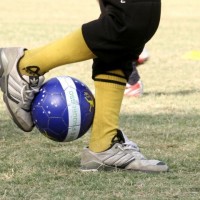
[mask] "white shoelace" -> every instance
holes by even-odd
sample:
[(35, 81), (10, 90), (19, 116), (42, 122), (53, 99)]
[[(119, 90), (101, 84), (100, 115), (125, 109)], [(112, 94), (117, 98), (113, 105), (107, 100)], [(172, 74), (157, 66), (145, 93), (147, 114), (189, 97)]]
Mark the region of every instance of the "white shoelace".
[(134, 153), (138, 159), (146, 159), (144, 155), (141, 153), (139, 148), (136, 143), (133, 142), (129, 140), (127, 136), (122, 132), (125, 142), (123, 143), (121, 147), (119, 145), (118, 148), (120, 148), (122, 150), (133, 150), (134, 152)]
[(136, 143), (133, 142), (129, 140), (127, 136), (122, 132), (125, 142), (124, 141), (123, 146), (126, 146), (128, 150), (129, 149), (133, 149), (137, 151), (140, 151), (139, 148)]
[(26, 110), (29, 106), (30, 108), (30, 105), (35, 95), (35, 93), (39, 92), (39, 88), (31, 88), (27, 89), (28, 86), (26, 84), (24, 85), (23, 86), (21, 90), (22, 103), (26, 108)]

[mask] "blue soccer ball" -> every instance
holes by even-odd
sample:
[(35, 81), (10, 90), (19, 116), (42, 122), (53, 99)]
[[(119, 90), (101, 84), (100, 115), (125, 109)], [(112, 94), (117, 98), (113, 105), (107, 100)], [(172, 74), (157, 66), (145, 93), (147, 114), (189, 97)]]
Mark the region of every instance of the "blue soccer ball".
[(40, 89), (39, 93), (35, 97), (32, 103), (31, 112), (33, 121), (38, 130), (47, 137), (55, 141), (62, 142), (67, 142), (75, 140), (81, 137), (88, 131), (92, 124), (94, 116), (95, 106), (95, 102), (93, 94), (90, 90), (84, 83), (77, 79), (67, 76), (60, 76), (51, 79), (44, 83)]

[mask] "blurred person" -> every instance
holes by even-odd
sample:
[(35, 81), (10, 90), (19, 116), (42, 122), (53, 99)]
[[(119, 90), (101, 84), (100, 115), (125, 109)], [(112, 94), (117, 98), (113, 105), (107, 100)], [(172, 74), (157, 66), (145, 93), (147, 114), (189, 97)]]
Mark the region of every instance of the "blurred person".
[(125, 96), (130, 97), (141, 97), (143, 93), (144, 88), (143, 83), (140, 76), (138, 71), (137, 68), (140, 65), (145, 63), (149, 58), (149, 54), (146, 48), (144, 48), (137, 61), (133, 61), (132, 63), (132, 67), (133, 69), (131, 75), (129, 77), (124, 94)]

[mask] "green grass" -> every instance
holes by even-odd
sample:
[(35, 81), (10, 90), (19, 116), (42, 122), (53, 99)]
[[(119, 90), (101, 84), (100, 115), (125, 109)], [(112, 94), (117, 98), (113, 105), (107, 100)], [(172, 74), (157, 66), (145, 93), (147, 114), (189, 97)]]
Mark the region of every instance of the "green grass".
[[(200, 80), (199, 75), (200, 61), (187, 60), (183, 57), (188, 51), (199, 50), (199, 35), (200, 25), (199, 0), (188, 1), (184, 0), (165, 0), (163, 4), (162, 16), (160, 26), (155, 36), (147, 45), (151, 57), (148, 63), (139, 68), (145, 91), (143, 97), (138, 99), (124, 98), (121, 112), (120, 125), (130, 138), (139, 144), (143, 153), (150, 158), (162, 159), (170, 166), (170, 172), (159, 174), (148, 174), (144, 173), (115, 171), (116, 172), (81, 173), (79, 169), (81, 149), (88, 144), (89, 133), (79, 140), (68, 143), (57, 143), (49, 140), (35, 130), (31, 133), (25, 133), (16, 128), (9, 118), (2, 100), (2, 93), (0, 100), (0, 200), (85, 200), (89, 199), (104, 200), (133, 200), (163, 200), (174, 199), (187, 200), (200, 199), (200, 91)], [(99, 10), (95, 1), (89, 0), (84, 1), (48, 0), (41, 1), (37, 0), (15, 0), (0, 1), (1, 10), (0, 15), (0, 46), (24, 46), (28, 48), (38, 47), (58, 38), (62, 37), (82, 24), (98, 16)], [(87, 61), (57, 68), (46, 74), (47, 78), (62, 74), (70, 75), (80, 79), (93, 89), (93, 82), (91, 78), (91, 61)]]

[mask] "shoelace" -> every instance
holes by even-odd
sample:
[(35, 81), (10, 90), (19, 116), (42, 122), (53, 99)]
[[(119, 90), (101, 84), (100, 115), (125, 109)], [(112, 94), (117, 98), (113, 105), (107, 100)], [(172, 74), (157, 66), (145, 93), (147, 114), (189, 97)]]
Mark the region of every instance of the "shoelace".
[(127, 147), (127, 149), (133, 149), (139, 152), (140, 150), (136, 143), (133, 142), (129, 140), (127, 136), (122, 132), (124, 140), (124, 141), (123, 145)]
[(142, 153), (141, 153), (139, 148), (136, 143), (133, 142), (129, 140), (127, 136), (122, 132), (124, 139), (124, 143), (120, 144), (122, 145), (117, 147), (120, 148), (122, 150), (133, 150), (136, 158), (139, 159), (146, 159)]
[(124, 143), (122, 143), (122, 146), (126, 149), (131, 149), (139, 152), (140, 151), (138, 146), (134, 143), (130, 141)]
[(35, 93), (39, 92), (39, 88), (31, 88), (27, 89), (28, 85), (24, 84), (26, 85), (23, 85), (21, 91), (22, 103), (25, 107), (26, 109), (28, 108), (29, 110), (30, 106), (30, 105), (35, 95)]
[(146, 159), (142, 153), (141, 154), (138, 147), (133, 145), (133, 143), (132, 145), (130, 140), (130, 143), (124, 143), (120, 145), (117, 146), (117, 148), (118, 148), (122, 151), (128, 150), (132, 150), (134, 154), (133, 154), (135, 158), (141, 160), (145, 160)]

